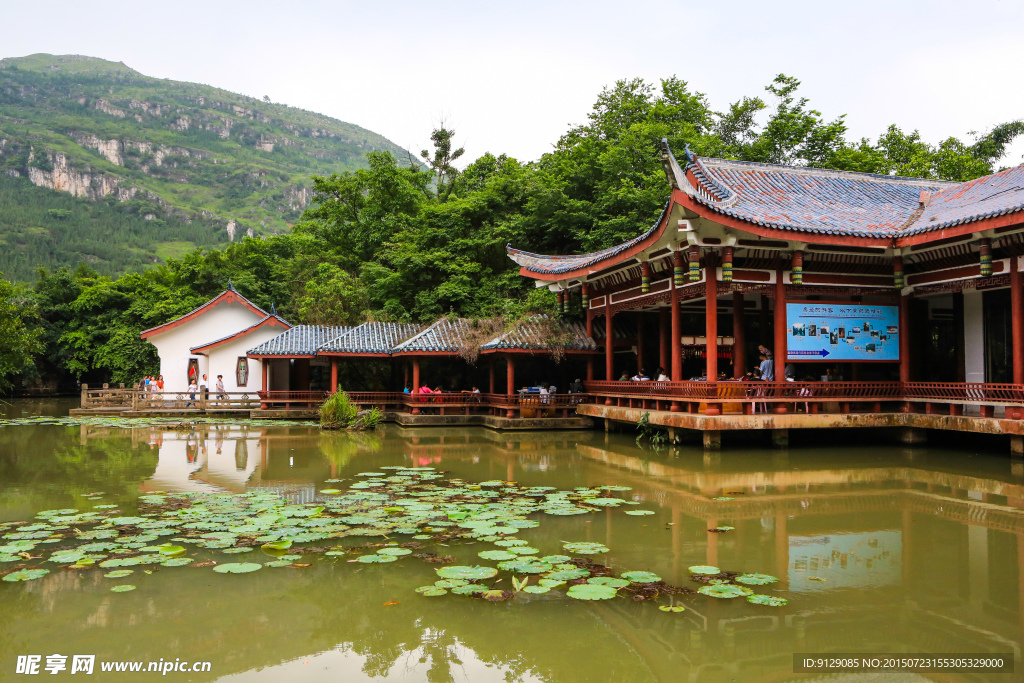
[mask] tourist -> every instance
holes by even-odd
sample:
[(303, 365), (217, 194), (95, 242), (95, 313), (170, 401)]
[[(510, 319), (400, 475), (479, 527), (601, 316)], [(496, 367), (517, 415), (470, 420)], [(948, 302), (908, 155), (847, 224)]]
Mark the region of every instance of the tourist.
[(411, 389), (409, 384), (406, 384), (403, 390), (404, 395), (405, 394), (411, 394)]
[(763, 355), (770, 360), (772, 357), (772, 352), (762, 344), (758, 346), (758, 350), (759, 354)]
[(795, 381), (795, 366), (791, 363), (786, 363), (784, 367), (784, 376), (786, 381)]
[(771, 358), (762, 352), (759, 357), (760, 359), (759, 369), (762, 381), (774, 381), (774, 364)]
[(585, 393), (585, 389), (581, 380), (577, 378), (570, 384), (569, 391), (570, 394), (574, 394)]
[(627, 371), (623, 370), (621, 375), (618, 380), (619, 381), (631, 381)]
[(195, 405), (196, 392), (198, 391), (198, 386), (195, 379), (193, 378), (188, 386), (187, 391), (189, 393), (189, 397), (192, 402), (191, 403), (187, 402), (184, 407), (194, 407)]
[(482, 403), (482, 393), (476, 385), (473, 385), (471, 390), (463, 390), (459, 393), (468, 394), (468, 395), (465, 401), (468, 403), (471, 402)]
[(642, 381), (649, 381), (650, 377), (645, 373), (644, 369), (640, 368), (635, 376), (633, 376), (632, 380), (637, 382)]
[(542, 383), (539, 390), (540, 400), (540, 404), (550, 404), (550, 394), (547, 383)]
[(227, 397), (223, 377), (223, 375), (217, 375), (216, 389), (218, 393), (218, 397), (221, 401), (227, 399)]
[(158, 391), (162, 392), (164, 389), (164, 379), (162, 375), (159, 375), (157, 379), (157, 387)]
[(208, 391), (208, 381), (207, 374), (203, 374), (202, 379), (199, 384), (199, 389), (202, 391)]
[(657, 373), (657, 382), (663, 382), (670, 381), (670, 378), (666, 374), (664, 368), (658, 366)]

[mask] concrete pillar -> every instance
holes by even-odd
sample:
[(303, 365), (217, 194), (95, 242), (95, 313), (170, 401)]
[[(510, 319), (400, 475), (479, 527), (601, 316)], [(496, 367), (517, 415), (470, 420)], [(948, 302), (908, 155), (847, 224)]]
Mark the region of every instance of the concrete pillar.
[(772, 446), (779, 448), (787, 448), (789, 445), (789, 429), (772, 429)]
[(968, 525), (968, 572), (969, 602), (980, 608), (989, 599), (989, 562), (988, 529), (982, 526)]
[(972, 288), (963, 290), (964, 312), (964, 340), (965, 382), (985, 382), (985, 354), (984, 331), (984, 317), (982, 299), (982, 292)]
[(733, 356), (733, 378), (738, 379), (743, 378), (746, 370), (745, 347), (744, 302), (743, 292), (735, 291), (732, 295), (733, 335), (734, 339)]
[(899, 442), (905, 445), (914, 445), (925, 444), (927, 441), (926, 431), (920, 428), (908, 427), (901, 427), (899, 433)]
[(670, 443), (676, 443), (676, 429), (673, 427), (668, 427), (668, 436)]
[[(1010, 451), (1012, 457), (1019, 458), (1024, 458), (1024, 436), (1018, 435), (1011, 435), (1010, 440)], [(1024, 567), (1022, 567), (1022, 571), (1024, 571)]]
[(705, 430), (703, 433), (703, 445), (705, 450), (721, 450), (721, 434), (719, 430)]
[(604, 418), (603, 423), (604, 421), (604, 431), (608, 434), (611, 430), (611, 420), (607, 418)]

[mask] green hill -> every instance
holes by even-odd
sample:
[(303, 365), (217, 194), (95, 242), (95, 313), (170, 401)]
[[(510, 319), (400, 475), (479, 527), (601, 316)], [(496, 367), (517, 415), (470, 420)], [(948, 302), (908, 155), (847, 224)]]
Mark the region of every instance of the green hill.
[(31, 278), (36, 265), (55, 266), (88, 262), (100, 271), (113, 273), (144, 266), (194, 246), (213, 246), (250, 234), (281, 234), (300, 216), (310, 199), (310, 176), (365, 168), (364, 154), (372, 150), (389, 150), (406, 163), (411, 157), (407, 152), (376, 133), (336, 119), (202, 85), (147, 77), (123, 64), (85, 56), (40, 54), (0, 60), (0, 271), (10, 278)]

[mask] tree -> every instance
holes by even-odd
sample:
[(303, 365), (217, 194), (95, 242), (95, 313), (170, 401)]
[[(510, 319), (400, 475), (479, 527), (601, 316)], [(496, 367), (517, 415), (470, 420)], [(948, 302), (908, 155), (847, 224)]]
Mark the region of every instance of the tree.
[(454, 187), (453, 181), (458, 176), (458, 171), (452, 164), (464, 154), (464, 148), (452, 149), (452, 140), (456, 131), (445, 129), (443, 121), (441, 127), (433, 130), (431, 137), (434, 149), (433, 155), (427, 150), (421, 151), (421, 156), (433, 170), (437, 179), (437, 198), (442, 202), (448, 200)]
[(42, 347), (38, 340), (40, 331), (29, 324), (35, 313), (35, 307), (27, 302), (18, 300), (15, 286), (7, 280), (0, 278), (0, 391), (7, 391), (14, 387), (9, 377), (24, 372), (31, 362), (33, 354), (40, 352)]

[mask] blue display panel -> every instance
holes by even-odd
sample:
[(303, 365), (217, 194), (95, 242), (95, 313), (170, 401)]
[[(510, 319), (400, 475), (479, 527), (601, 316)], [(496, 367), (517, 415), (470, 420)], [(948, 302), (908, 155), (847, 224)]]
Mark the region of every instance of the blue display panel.
[(826, 360), (831, 361), (899, 361), (898, 307), (866, 304), (805, 302), (787, 304), (787, 360), (796, 361)]

